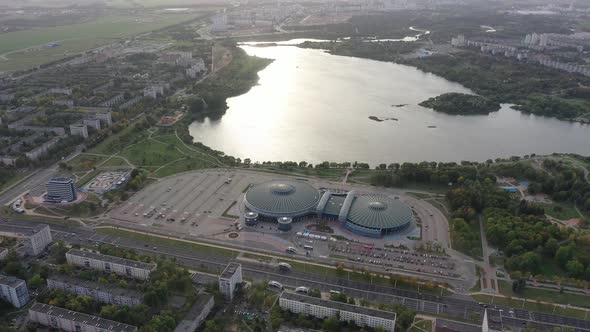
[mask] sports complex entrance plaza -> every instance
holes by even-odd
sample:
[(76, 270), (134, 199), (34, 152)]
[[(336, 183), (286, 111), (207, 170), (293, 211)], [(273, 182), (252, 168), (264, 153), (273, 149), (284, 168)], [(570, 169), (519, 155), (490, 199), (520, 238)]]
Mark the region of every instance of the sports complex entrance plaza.
[(316, 189), (305, 181), (288, 179), (264, 182), (250, 187), (244, 196), (244, 204), (249, 211), (258, 214), (258, 218), (265, 220), (277, 220), (281, 218), (290, 218), (295, 221), (310, 217), (316, 217), (339, 221), (341, 226), (357, 234), (376, 238), (391, 234), (406, 228), (414, 221), (414, 214), (410, 207), (395, 197), (376, 194), (364, 194), (358, 193), (354, 190), (337, 192), (326, 189)]

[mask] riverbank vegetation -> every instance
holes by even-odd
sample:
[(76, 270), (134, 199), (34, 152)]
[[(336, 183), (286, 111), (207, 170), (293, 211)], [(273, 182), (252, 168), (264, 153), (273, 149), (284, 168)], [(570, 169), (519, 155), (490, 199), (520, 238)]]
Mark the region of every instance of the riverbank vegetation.
[(349, 56), (364, 58), (381, 61), (389, 61), (393, 62), (400, 61), (402, 55), (412, 52), (422, 45), (419, 43), (412, 43), (400, 41), (392, 41), (372, 42), (362, 39), (349, 39), (345, 40), (322, 42), (313, 42), (307, 41), (297, 46), (304, 48), (317, 49), (324, 50), (334, 55)]
[(500, 104), (481, 96), (464, 94), (462, 93), (446, 93), (435, 97), (434, 97), (420, 103), (419, 105), (425, 107), (434, 109), (435, 111), (450, 114), (465, 115), (488, 114), (497, 111), (501, 108)]
[(472, 90), (479, 95), (497, 103), (511, 103), (519, 105), (518, 109), (527, 113), (554, 117), (566, 120), (573, 120), (590, 112), (590, 101), (580, 98), (580, 85), (586, 86), (590, 85), (590, 78), (558, 70), (532, 64), (518, 62), (515, 60), (485, 55), (472, 51), (464, 50), (453, 54), (453, 56), (443, 55), (434, 55), (426, 58), (405, 60), (403, 63), (414, 66), (426, 72), (434, 73), (447, 79), (459, 83)]
[(229, 63), (207, 78), (193, 87), (191, 92), (203, 100), (204, 102), (194, 100), (190, 102), (189, 118), (194, 119), (200, 119), (207, 117), (218, 119), (224, 114), (227, 109), (226, 99), (232, 97), (245, 93), (258, 82), (258, 72), (270, 64), (273, 60), (249, 56), (233, 42), (227, 42), (222, 45), (228, 50), (228, 56), (231, 60), (226, 59)]

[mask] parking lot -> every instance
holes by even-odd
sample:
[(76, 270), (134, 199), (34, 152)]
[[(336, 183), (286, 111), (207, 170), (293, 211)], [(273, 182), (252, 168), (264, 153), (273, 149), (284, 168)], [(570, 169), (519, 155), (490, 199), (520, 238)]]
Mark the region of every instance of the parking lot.
[(401, 249), (393, 248), (381, 248), (353, 243), (344, 243), (341, 241), (336, 244), (329, 244), (330, 254), (337, 257), (340, 256), (352, 261), (374, 265), (382, 267), (388, 270), (391, 268), (396, 268), (451, 277), (460, 277), (455, 271), (456, 265), (454, 259), (447, 256), (436, 255)]
[[(113, 220), (133, 223), (141, 226), (177, 234), (183, 238), (187, 236), (201, 236), (242, 245), (274, 250), (283, 251), (290, 246), (296, 247), (299, 254), (322, 258), (333, 256), (340, 256), (361, 263), (378, 265), (382, 268), (399, 268), (402, 264), (407, 270), (450, 276), (455, 264), (443, 259), (413, 256), (409, 253), (396, 253), (384, 259), (372, 259), (364, 252), (341, 252), (346, 241), (327, 241), (298, 237), (295, 233), (306, 230), (307, 225), (319, 223), (316, 217), (293, 223), (291, 232), (280, 232), (274, 222), (262, 221), (255, 227), (244, 226), (243, 217), (245, 210), (243, 199), (244, 194), (251, 185), (286, 177), (260, 172), (231, 169), (218, 169), (183, 173), (162, 179), (138, 192), (126, 202), (112, 210), (108, 215)], [(355, 190), (361, 193), (375, 193), (394, 196), (412, 206), (416, 214), (416, 218), (422, 220), (423, 227), (438, 228), (445, 236), (449, 229), (445, 220), (441, 220), (438, 210), (426, 202), (417, 200), (399, 190), (330, 182), (322, 179), (308, 179), (302, 179), (317, 188), (329, 188), (333, 191), (342, 191)], [(347, 239), (356, 245), (370, 244), (381, 249), (393, 245), (413, 248), (415, 241), (408, 238), (420, 236), (420, 229), (412, 226), (402, 232), (379, 239), (369, 238), (355, 234), (343, 228), (336, 221), (328, 221), (327, 225), (332, 229), (333, 233), (318, 233), (325, 236), (332, 235)], [(230, 232), (239, 232), (240, 236), (228, 237)], [(312, 246), (313, 250), (304, 250), (305, 245)], [(446, 248), (446, 240), (441, 242)]]
[(218, 171), (192, 172), (166, 178), (153, 184), (136, 194), (127, 202), (112, 211), (109, 216), (116, 219), (148, 226), (169, 228), (174, 231), (204, 234), (212, 234), (233, 228), (233, 223), (228, 220), (237, 219), (242, 213), (239, 209), (239, 202), (244, 191), (252, 182), (259, 181), (256, 177), (230, 171)]

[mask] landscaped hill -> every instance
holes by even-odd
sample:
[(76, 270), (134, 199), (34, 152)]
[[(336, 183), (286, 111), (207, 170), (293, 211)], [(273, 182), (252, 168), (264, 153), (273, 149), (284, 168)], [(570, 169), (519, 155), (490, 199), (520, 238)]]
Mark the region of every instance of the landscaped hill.
[(419, 104), (422, 106), (434, 109), (435, 111), (449, 114), (466, 115), (473, 115), (488, 114), (492, 112), (498, 111), (501, 107), (499, 103), (490, 100), (484, 97), (459, 93), (446, 93), (437, 97), (431, 98)]

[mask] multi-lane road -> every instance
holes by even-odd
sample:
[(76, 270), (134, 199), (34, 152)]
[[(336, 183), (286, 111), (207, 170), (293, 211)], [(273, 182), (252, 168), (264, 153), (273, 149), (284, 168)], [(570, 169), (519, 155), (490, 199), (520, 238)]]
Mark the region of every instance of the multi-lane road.
[[(371, 301), (403, 305), (421, 312), (461, 319), (471, 319), (475, 317), (483, 317), (484, 307), (468, 297), (442, 296), (395, 288), (387, 286), (355, 281), (301, 271), (280, 272), (276, 267), (249, 261), (241, 261), (244, 275), (255, 280), (275, 280), (289, 287), (305, 286), (323, 291), (337, 290), (354, 297)], [(195, 252), (187, 249), (159, 245), (155, 249), (152, 243), (94, 233), (93, 229), (51, 225), (55, 239), (62, 239), (70, 243), (77, 243), (95, 247), (96, 243), (123, 247), (135, 250), (139, 253), (154, 256), (158, 255), (176, 259), (179, 263), (190, 268), (198, 270), (206, 269), (214, 273), (219, 273), (233, 258), (212, 253)], [(490, 305), (487, 309), (491, 325), (519, 328), (526, 326), (535, 326), (544, 329), (567, 326), (579, 331), (590, 332), (590, 321), (577, 319), (513, 308)], [(22, 227), (34, 227), (35, 222), (20, 220), (4, 221), (5, 225), (18, 225)]]

